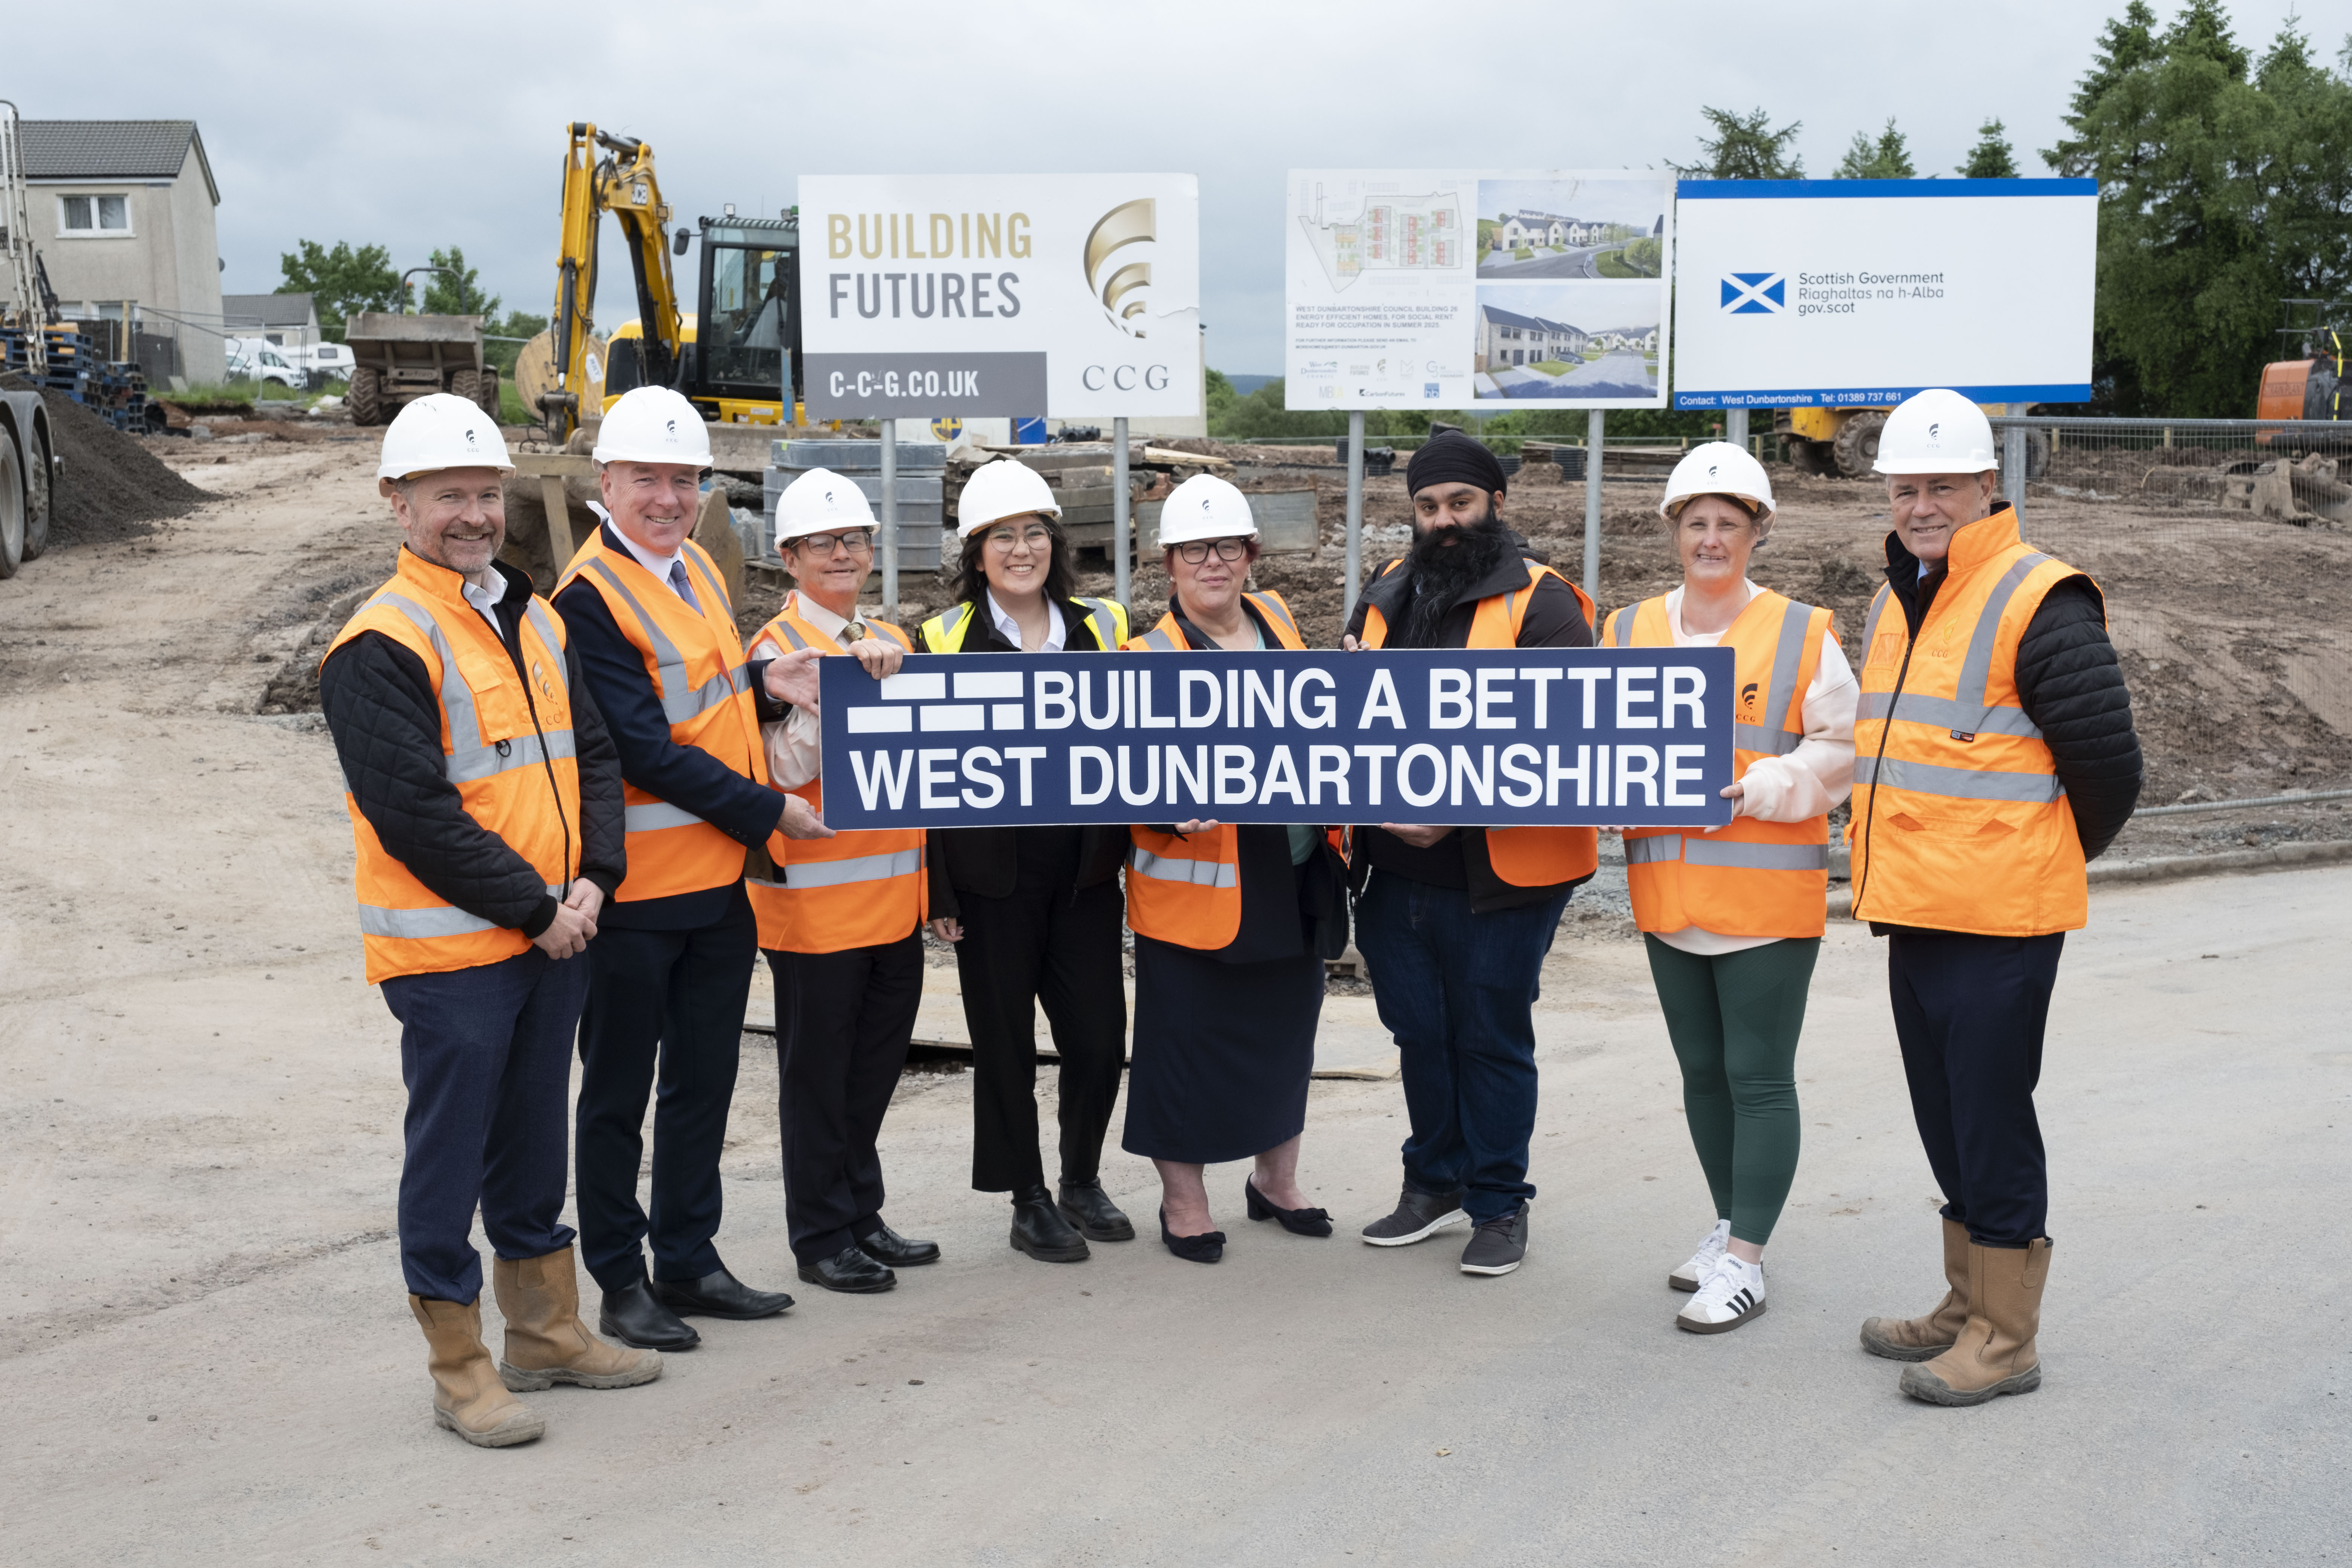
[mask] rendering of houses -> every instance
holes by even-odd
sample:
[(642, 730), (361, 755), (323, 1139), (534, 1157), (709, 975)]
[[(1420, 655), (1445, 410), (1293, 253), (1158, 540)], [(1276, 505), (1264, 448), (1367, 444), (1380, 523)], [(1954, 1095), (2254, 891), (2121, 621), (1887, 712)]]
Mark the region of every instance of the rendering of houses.
[(1581, 360), (1589, 335), (1571, 325), (1513, 312), (1481, 302), (1474, 367), (1477, 372), (1558, 361), (1573, 363)]
[(1492, 231), (1494, 248), (1500, 250), (1541, 247), (1585, 247), (1603, 242), (1611, 226), (1557, 215), (1524, 211), (1504, 215)]

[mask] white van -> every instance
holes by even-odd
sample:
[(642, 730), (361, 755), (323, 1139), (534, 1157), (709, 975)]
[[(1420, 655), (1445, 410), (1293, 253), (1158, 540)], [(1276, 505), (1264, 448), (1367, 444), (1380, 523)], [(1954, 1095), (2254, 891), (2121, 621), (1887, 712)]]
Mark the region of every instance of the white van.
[(265, 382), (275, 382), (291, 388), (302, 388), (306, 380), (305, 371), (288, 361), (283, 351), (263, 338), (229, 338), (226, 344), (229, 379), (251, 378)]
[(348, 381), (356, 362), (352, 351), (343, 343), (321, 342), (302, 347), (278, 347), (277, 352), (297, 369), (308, 372), (314, 386), (329, 380)]

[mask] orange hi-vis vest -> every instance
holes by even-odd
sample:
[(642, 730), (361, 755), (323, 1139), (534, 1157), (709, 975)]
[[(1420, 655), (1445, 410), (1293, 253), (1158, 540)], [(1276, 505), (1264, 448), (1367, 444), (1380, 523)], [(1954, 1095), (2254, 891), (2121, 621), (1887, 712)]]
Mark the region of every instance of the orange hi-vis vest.
[[(843, 832), (825, 839), (791, 839), (779, 831), (767, 844), (774, 877), (763, 879), (756, 869), (746, 879), (763, 949), (807, 953), (831, 952), (903, 941), (929, 914), (924, 833), (919, 828)], [(816, 647), (831, 654), (847, 654), (836, 640), (800, 616), (797, 591), (752, 640), (755, 648), (769, 641), (787, 651)], [(868, 633), (912, 648), (908, 635), (895, 626), (866, 618)], [(820, 777), (792, 790), (821, 815), (824, 803)]]
[[(1829, 838), (1827, 816), (1792, 823), (1767, 822), (1745, 816), (1709, 834), (1662, 828), (1626, 829), (1622, 837), (1634, 919), (1643, 931), (1671, 932), (1693, 926), (1729, 937), (1818, 938), (1825, 930)], [(1762, 589), (1745, 605), (1717, 643), (1736, 654), (1734, 776), (1740, 777), (1761, 757), (1788, 755), (1804, 740), (1803, 710), (1832, 614)], [(1612, 613), (1601, 641), (1610, 647), (1672, 647), (1675, 640), (1664, 595)]]
[[(551, 897), (565, 895), (579, 857), (580, 793), (562, 621), (546, 601), (532, 596), (519, 628), (526, 682), (497, 633), (462, 595), (462, 577), (402, 549), (395, 574), (344, 626), (328, 653), (364, 632), (381, 633), (414, 653), (428, 670), (441, 710), (445, 772), (470, 817), (533, 865)], [(499, 963), (526, 952), (531, 944), (518, 929), (499, 927), (443, 901), (384, 848), (347, 787), (345, 800), (356, 847), (355, 886), (369, 984), (404, 974), (444, 972)]]
[[(762, 784), (767, 782), (754, 697), (723, 580), (707, 552), (688, 540), (682, 553), (699, 608), (692, 607), (625, 550), (607, 547), (601, 525), (571, 561), (558, 589), (583, 579), (599, 595), (622, 634), (639, 653), (667, 716), (673, 744), (703, 750), (730, 770)], [(614, 895), (616, 903), (671, 897), (727, 886), (743, 878), (745, 847), (715, 826), (625, 781), (627, 875)]]
[[(1228, 947), (1239, 931), (1242, 909), (1236, 825), (1223, 822), (1213, 833), (1179, 837), (1132, 825), (1126, 883), (1129, 924), (1138, 934), (1203, 952)], [(1280, 595), (1268, 591), (1244, 594), (1282, 648), (1298, 651), (1306, 649), (1293, 616)], [(1126, 645), (1130, 651), (1188, 651), (1190, 647), (1171, 608), (1151, 630)]]
[(2039, 935), (2082, 928), (2087, 921), (2086, 861), (2051, 751), (2023, 710), (2014, 679), (2018, 647), (2035, 612), (2054, 586), (2084, 574), (2021, 542), (2015, 510), (2004, 508), (1954, 532), (1943, 582), (1915, 639), (1890, 588), (1881, 585), (1868, 616), (1856, 728), (1855, 790), (1849, 829), (1855, 919), (1902, 926), (2001, 936)]
[[(1493, 827), (1486, 830), (1486, 850), (1495, 873), (1504, 882), (1521, 887), (1547, 887), (1591, 876), (1598, 868), (1597, 830), (1583, 826)], [(1595, 623), (1595, 607), (1586, 593), (1549, 566), (1527, 560), (1528, 586), (1482, 599), (1475, 605), (1467, 647), (1497, 649), (1516, 647), (1537, 584), (1548, 575), (1563, 583), (1575, 595), (1589, 628)], [(1370, 648), (1383, 647), (1390, 628), (1379, 607), (1369, 605), (1359, 645)], [(1387, 563), (1373, 581), (1378, 582), (1402, 564), (1401, 559)]]

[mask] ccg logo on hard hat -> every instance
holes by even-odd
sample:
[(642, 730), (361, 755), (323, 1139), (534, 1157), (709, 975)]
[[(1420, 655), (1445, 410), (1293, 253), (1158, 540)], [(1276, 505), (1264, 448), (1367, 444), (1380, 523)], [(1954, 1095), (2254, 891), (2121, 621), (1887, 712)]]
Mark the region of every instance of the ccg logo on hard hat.
[(1785, 275), (1779, 272), (1737, 272), (1725, 275), (1721, 280), (1720, 307), (1723, 313), (1744, 314), (1780, 313), (1786, 310)]

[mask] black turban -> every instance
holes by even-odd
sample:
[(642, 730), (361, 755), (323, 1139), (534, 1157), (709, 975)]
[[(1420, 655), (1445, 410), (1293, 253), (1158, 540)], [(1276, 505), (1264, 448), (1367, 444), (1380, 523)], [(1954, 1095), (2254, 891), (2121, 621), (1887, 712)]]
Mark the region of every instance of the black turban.
[(1409, 461), (1407, 475), (1408, 495), (1415, 494), (1428, 486), (1460, 481), (1489, 492), (1507, 490), (1507, 479), (1497, 459), (1482, 443), (1460, 432), (1446, 432), (1421, 445)]

